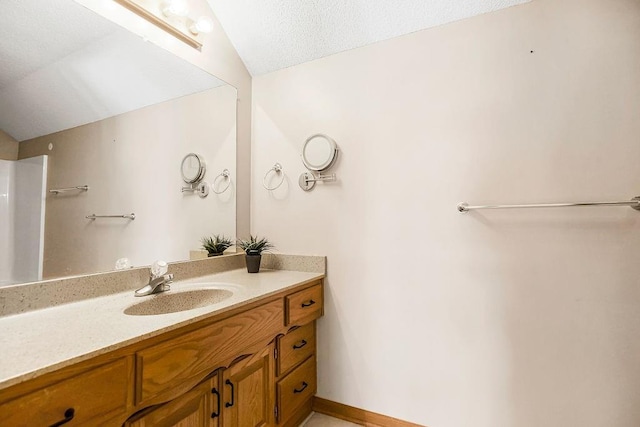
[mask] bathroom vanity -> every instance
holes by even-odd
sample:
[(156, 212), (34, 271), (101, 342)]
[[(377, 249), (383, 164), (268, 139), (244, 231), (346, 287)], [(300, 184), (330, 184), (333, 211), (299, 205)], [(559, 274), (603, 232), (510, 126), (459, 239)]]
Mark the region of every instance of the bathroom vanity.
[(0, 425), (59, 425), (169, 426), (178, 425), (201, 426), (296, 426), (311, 412), (312, 400), (316, 390), (316, 357), (315, 320), (323, 314), (323, 273), (280, 270), (265, 270), (258, 274), (248, 274), (245, 270), (235, 269), (172, 284), (172, 299), (193, 290), (222, 289), (233, 295), (223, 300), (204, 307), (164, 314), (127, 315), (124, 311), (146, 299), (160, 298), (164, 295), (136, 298), (128, 291), (0, 318), (0, 325), (12, 338), (5, 336), (0, 377)]

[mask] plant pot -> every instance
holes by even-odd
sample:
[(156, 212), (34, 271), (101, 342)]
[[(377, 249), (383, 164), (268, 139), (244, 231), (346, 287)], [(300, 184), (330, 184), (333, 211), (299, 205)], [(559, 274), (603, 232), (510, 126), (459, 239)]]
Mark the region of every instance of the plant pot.
[(223, 252), (217, 252), (215, 253), (208, 253), (208, 257), (212, 257), (219, 256), (223, 255)]
[(248, 273), (258, 273), (260, 268), (261, 259), (261, 255), (260, 254), (254, 255), (256, 254), (246, 254), (246, 264)]

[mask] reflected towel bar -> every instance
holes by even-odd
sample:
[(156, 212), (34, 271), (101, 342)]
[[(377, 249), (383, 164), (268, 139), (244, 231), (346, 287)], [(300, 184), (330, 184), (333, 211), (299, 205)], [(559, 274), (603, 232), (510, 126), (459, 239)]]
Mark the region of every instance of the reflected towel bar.
[(133, 220), (135, 220), (136, 217), (134, 213), (130, 213), (132, 214), (118, 215), (98, 215), (92, 214), (85, 217), (87, 219), (94, 220), (98, 218), (123, 218)]
[(508, 205), (485, 205), (471, 206), (464, 202), (457, 204), (457, 210), (461, 213), (465, 213), (471, 210), (486, 209), (504, 209), (527, 208), (543, 208), (566, 207), (606, 206), (627, 206), (640, 211), (640, 196), (636, 196), (630, 201), (593, 202), (560, 203), (548, 204), (530, 204)]
[(80, 190), (81, 191), (86, 191), (90, 190), (88, 185), (84, 185), (82, 186), (69, 187), (67, 188), (53, 189), (49, 190), (49, 193), (57, 194), (65, 192)]

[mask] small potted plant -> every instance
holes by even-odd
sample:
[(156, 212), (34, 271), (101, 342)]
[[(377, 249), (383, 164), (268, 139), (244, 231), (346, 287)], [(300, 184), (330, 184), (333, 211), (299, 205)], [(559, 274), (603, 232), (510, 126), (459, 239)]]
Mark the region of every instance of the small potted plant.
[(262, 252), (267, 251), (274, 248), (274, 245), (265, 238), (258, 238), (258, 236), (250, 236), (249, 240), (238, 239), (237, 246), (239, 247), (245, 252), (247, 269), (248, 273), (255, 273), (259, 272)]
[(212, 257), (222, 255), (224, 251), (232, 245), (231, 240), (227, 238), (223, 235), (216, 235), (212, 237), (205, 237), (201, 239), (202, 246), (208, 253), (208, 257)]

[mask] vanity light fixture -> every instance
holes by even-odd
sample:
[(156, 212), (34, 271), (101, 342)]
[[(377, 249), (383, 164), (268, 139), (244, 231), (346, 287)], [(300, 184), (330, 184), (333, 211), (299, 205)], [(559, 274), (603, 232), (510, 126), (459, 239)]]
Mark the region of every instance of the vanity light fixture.
[(189, 30), (191, 33), (196, 35), (200, 33), (209, 33), (213, 30), (214, 24), (213, 20), (210, 18), (205, 16), (201, 16), (189, 26)]
[(194, 48), (200, 50), (202, 46), (202, 44), (197, 35), (212, 32), (214, 25), (214, 20), (207, 16), (201, 16), (195, 19), (189, 18), (189, 6), (187, 0), (113, 0), (168, 33)]
[(184, 0), (166, 0), (162, 7), (162, 11), (165, 16), (169, 17), (173, 15), (181, 17), (187, 16), (189, 12), (188, 3)]

